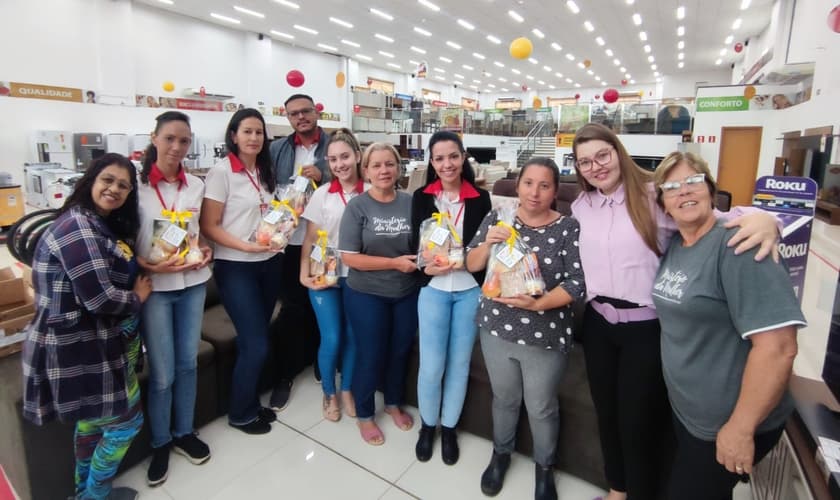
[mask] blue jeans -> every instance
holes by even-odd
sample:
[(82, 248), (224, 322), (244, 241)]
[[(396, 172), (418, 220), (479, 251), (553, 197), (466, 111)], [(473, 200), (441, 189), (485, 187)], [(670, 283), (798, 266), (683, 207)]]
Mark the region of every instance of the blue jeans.
[(322, 379), (322, 388), (325, 395), (330, 396), (336, 394), (335, 375), (339, 356), (341, 356), (341, 391), (350, 391), (355, 362), (355, 341), (352, 328), (345, 314), (342, 298), (342, 289), (346, 287), (346, 278), (340, 278), (339, 286), (316, 291), (309, 289), (309, 295), (312, 306), (315, 313), (321, 338), (318, 354), (318, 363)]
[(385, 406), (400, 406), (403, 401), (407, 361), (417, 329), (417, 290), (401, 298), (384, 297), (356, 291), (346, 285), (343, 296), (345, 309), (357, 341), (356, 362), (352, 385), (358, 420), (371, 420), (375, 412), (375, 392), (380, 385), (383, 389)]
[(143, 306), (141, 313), (141, 330), (146, 348), (150, 367), (149, 377), (147, 411), (152, 435), (152, 447), (157, 448), (167, 445), (174, 437), (180, 437), (192, 433), (197, 384), (197, 358), (206, 292), (206, 285), (202, 283), (178, 291), (153, 292)]
[(470, 360), (477, 332), (475, 316), (481, 290), (477, 286), (467, 290), (452, 292), (443, 291), (426, 285), (420, 290), (418, 304), (420, 361), (417, 388), (420, 414), (425, 425), (436, 426), (438, 422), (447, 427), (455, 427), (460, 417), (467, 389)]
[(228, 417), (230, 423), (234, 425), (243, 425), (256, 421), (260, 406), (258, 391), (259, 380), (269, 345), (269, 323), (278, 298), (280, 283), (279, 277), (282, 263), (282, 254), (278, 254), (267, 260), (258, 262), (248, 262), (216, 260), (214, 266), (214, 272), (221, 300), (236, 329), (237, 358), (232, 375), (230, 407)]

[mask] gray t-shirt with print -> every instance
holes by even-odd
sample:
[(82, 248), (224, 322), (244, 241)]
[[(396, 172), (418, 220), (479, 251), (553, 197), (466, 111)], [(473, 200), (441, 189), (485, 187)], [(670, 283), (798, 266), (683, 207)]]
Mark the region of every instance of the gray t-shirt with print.
[[(653, 298), (662, 327), (661, 341), (663, 370), (671, 404), (676, 415), (689, 432), (699, 439), (714, 441), (720, 428), (727, 422), (734, 409), (740, 393), (743, 374), (751, 346), (750, 335), (789, 325), (803, 326), (805, 322), (785, 267), (768, 258), (756, 263), (754, 249), (737, 256), (726, 244), (737, 228), (728, 230), (720, 222), (691, 247), (684, 247), (682, 237), (677, 232), (661, 262), (654, 284)], [(764, 432), (782, 426), (794, 406), (787, 390), (780, 401), (755, 432)]]
[[(368, 192), (361, 194), (349, 201), (342, 217), (339, 234), (339, 250), (367, 255), (393, 258), (404, 255), (411, 255), (416, 253), (411, 244), (411, 228), (410, 224), (411, 196), (403, 192), (398, 191), (394, 200), (388, 203), (382, 203), (372, 198)], [(357, 291), (388, 297), (397, 298), (407, 295), (418, 287), (417, 277), (415, 273), (405, 273), (395, 270), (360, 271), (351, 268), (348, 275), (348, 286)]]

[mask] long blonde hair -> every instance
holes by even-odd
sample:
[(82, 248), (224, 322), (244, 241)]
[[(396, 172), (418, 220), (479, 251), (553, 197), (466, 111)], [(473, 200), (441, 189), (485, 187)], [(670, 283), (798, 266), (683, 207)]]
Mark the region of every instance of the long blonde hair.
[[(661, 256), (662, 252), (659, 248), (657, 236), (657, 228), (654, 215), (651, 209), (651, 194), (647, 185), (653, 181), (653, 175), (640, 167), (634, 162), (614, 132), (606, 126), (595, 123), (589, 123), (580, 128), (576, 133), (573, 143), (573, 152), (577, 155), (577, 147), (581, 144), (594, 140), (600, 140), (608, 143), (615, 149), (619, 160), (619, 170), (625, 193), (625, 199), (627, 210), (634, 227), (645, 243), (657, 256)], [(588, 183), (575, 165), (578, 181), (583, 191), (592, 191), (597, 188)]]

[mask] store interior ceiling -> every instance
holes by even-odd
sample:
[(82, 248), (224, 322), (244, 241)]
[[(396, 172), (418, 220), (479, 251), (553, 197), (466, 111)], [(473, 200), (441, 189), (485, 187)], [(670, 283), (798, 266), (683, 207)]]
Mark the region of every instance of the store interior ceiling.
[[(144, 4), (232, 28), (259, 34), (287, 44), (355, 59), (362, 63), (413, 75), (421, 62), (427, 64), (427, 78), (443, 83), (494, 93), (527, 89), (542, 90), (568, 89), (655, 82), (663, 76), (723, 69), (744, 56), (749, 39), (761, 33), (769, 24), (774, 0), (331, 0), (139, 0)], [(533, 50), (527, 59), (515, 59), (510, 52), (511, 42), (523, 36), (532, 42)]]

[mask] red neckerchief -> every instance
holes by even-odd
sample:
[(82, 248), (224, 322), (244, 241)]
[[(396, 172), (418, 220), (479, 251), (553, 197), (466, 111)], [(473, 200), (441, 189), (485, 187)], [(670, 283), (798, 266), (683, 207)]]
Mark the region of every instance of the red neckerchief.
[[(464, 199), (475, 198), (480, 196), (479, 192), (468, 182), (462, 179), (459, 195), (459, 200), (463, 201)], [(437, 195), (443, 192), (442, 180), (438, 179), (424, 188), (423, 192), (427, 194)]]
[[(347, 202), (344, 196), (344, 192), (343, 187), (338, 179), (334, 179), (329, 183), (328, 193), (338, 193), (344, 205), (346, 206)], [(359, 179), (356, 184), (353, 190), (354, 193), (361, 194), (364, 189), (364, 181), (361, 179)]]
[(293, 144), (296, 146), (310, 146), (311, 144), (315, 144), (319, 143), (320, 139), (320, 128), (316, 128), (314, 140), (308, 145), (303, 143), (300, 135), (296, 132), (293, 136)]
[(187, 179), (183, 168), (180, 164), (177, 176), (178, 187), (175, 199), (170, 207), (167, 207), (166, 203), (158, 187), (159, 182), (162, 181), (170, 183), (165, 177), (158, 167), (154, 162), (149, 173), (149, 183), (154, 189), (163, 209), (167, 209), (171, 211), (175, 211), (177, 202), (182, 188), (187, 185)]

